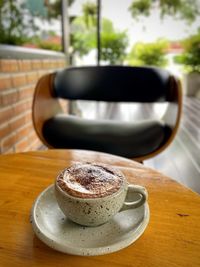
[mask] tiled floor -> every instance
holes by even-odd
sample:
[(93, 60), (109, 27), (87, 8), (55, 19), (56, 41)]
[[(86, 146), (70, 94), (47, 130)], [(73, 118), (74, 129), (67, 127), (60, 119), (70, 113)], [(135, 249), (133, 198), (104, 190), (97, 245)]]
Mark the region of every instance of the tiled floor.
[(144, 163), (146, 165), (154, 168), (161, 171), (183, 184), (189, 187), (193, 190), (200, 193), (200, 100), (194, 98), (184, 97), (183, 113), (181, 123), (178, 133), (175, 139), (171, 145), (161, 154), (153, 159), (149, 160)]

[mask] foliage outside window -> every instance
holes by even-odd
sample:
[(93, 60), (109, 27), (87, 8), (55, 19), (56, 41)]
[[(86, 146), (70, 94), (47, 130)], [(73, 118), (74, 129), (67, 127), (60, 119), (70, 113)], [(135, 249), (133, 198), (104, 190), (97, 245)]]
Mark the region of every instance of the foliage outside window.
[(29, 32), (37, 30), (37, 29), (33, 22), (33, 18), (30, 13), (28, 9), (26, 7), (24, 2), (17, 2), (13, 0), (6, 1), (2, 0), (0, 0), (0, 33), (1, 31), (0, 38), (0, 43), (4, 44), (21, 45), (28, 41), (29, 37)]
[[(35, 1), (31, 0), (0, 0), (0, 43), (36, 47), (51, 50), (62, 51), (61, 40), (61, 36), (54, 32), (43, 29), (43, 22), (61, 19), (61, 0), (39, 0)], [(200, 0), (195, 0), (132, 0), (132, 4), (128, 7), (134, 20), (143, 16), (149, 16), (154, 9), (158, 9), (162, 19), (166, 14), (192, 23), (200, 13)], [(96, 1), (86, 2), (82, 6), (83, 15), (72, 20), (71, 23), (71, 38), (72, 56), (77, 55), (81, 57), (88, 54), (91, 50), (96, 49), (97, 45), (96, 41), (97, 11)], [(124, 62), (128, 41), (128, 37), (126, 31), (120, 31), (115, 28), (111, 21), (103, 17), (102, 22), (101, 40), (102, 60), (111, 64), (120, 64)], [(132, 51), (129, 57), (130, 64), (144, 64), (160, 66), (164, 66), (166, 61), (161, 53), (165, 50), (159, 42), (157, 47), (152, 44), (146, 44), (145, 48), (148, 52), (142, 51), (141, 46), (145, 44), (138, 44), (135, 52)], [(199, 55), (196, 48), (190, 49), (191, 53)], [(68, 0), (69, 7), (76, 0)], [(199, 68), (195, 62), (196, 66), (191, 68), (196, 70)], [(192, 60), (187, 58), (187, 63)], [(135, 58), (133, 60), (133, 53)], [(137, 55), (142, 53), (142, 55)]]
[(180, 55), (175, 57), (175, 62), (183, 65), (186, 72), (200, 72), (200, 31), (199, 29), (198, 33), (182, 41), (182, 45), (184, 49), (184, 52)]
[(161, 39), (159, 40), (158, 40), (154, 43), (144, 43), (140, 42), (135, 44), (132, 49), (129, 55), (128, 56), (128, 62), (130, 65), (141, 66), (145, 65), (148, 66), (164, 67), (167, 65), (168, 61), (166, 58), (166, 52), (168, 48), (169, 44), (167, 40)]
[[(31, 0), (7, 0), (9, 1), (0, 0), (0, 43), (3, 44), (19, 45), (23, 46), (48, 49), (60, 51), (62, 50), (61, 43), (61, 37), (56, 33), (49, 30), (44, 29), (43, 24), (45, 23), (50, 25), (55, 20), (59, 21), (61, 18), (61, 0), (48, 1), (42, 0), (33, 1)], [(58, 35), (56, 40), (55, 35)]]
[(129, 9), (133, 18), (136, 19), (140, 17), (141, 16), (149, 16), (154, 9), (159, 9), (161, 18), (163, 18), (168, 15), (172, 16), (176, 19), (179, 19), (187, 21), (190, 23), (194, 21), (196, 17), (200, 16), (200, 4), (199, 0), (133, 0), (131, 5), (130, 5)]
[[(135, 20), (152, 15), (154, 10), (159, 10), (161, 20), (167, 16), (171, 16), (175, 19), (183, 20), (190, 24), (196, 20), (200, 14), (200, 0), (137, 0), (133, 0), (129, 8), (131, 14), (133, 19)], [(134, 46), (128, 57), (128, 63), (132, 65), (151, 65), (155, 66), (162, 67), (166, 66), (167, 62), (165, 55), (168, 45), (166, 41), (160, 40), (158, 42), (152, 43), (139, 43)], [(199, 39), (196, 36), (192, 42), (186, 42), (185, 45), (190, 53), (183, 55), (178, 59), (179, 63), (184, 62), (189, 65), (189, 62), (194, 61), (196, 65), (193, 64), (193, 69), (199, 69), (199, 63), (196, 63), (197, 59), (194, 58), (200, 58), (198, 50), (197, 45)], [(193, 44), (195, 46), (192, 48)], [(193, 55), (192, 57), (191, 52)]]
[(107, 19), (103, 19), (102, 23), (101, 44), (101, 59), (108, 62), (110, 64), (122, 64), (126, 56), (126, 49), (128, 45), (128, 37), (126, 31), (119, 31), (114, 28), (112, 22)]
[[(83, 6), (82, 10), (84, 15), (75, 18), (72, 22), (71, 27), (71, 40), (72, 52), (71, 56), (73, 57), (77, 55), (80, 57), (86, 55), (97, 47), (96, 33), (97, 29), (97, 8), (95, 2), (86, 2)], [(112, 22), (106, 18), (102, 18), (101, 39), (101, 60), (102, 60), (109, 64), (118, 64), (122, 63), (126, 56), (126, 51), (128, 44), (128, 39), (126, 31), (119, 31), (115, 29)]]

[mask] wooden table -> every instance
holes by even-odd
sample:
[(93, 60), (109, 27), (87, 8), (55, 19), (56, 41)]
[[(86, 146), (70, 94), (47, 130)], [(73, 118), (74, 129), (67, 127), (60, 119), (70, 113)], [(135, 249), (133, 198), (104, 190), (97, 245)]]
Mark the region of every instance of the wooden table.
[[(186, 267), (190, 267), (200, 266), (200, 196), (167, 177), (138, 163), (125, 159), (107, 154), (83, 151), (63, 150), (47, 150), (49, 151), (32, 152), (0, 156), (0, 266), (5, 267), (18, 266), (22, 267), (29, 266), (71, 266), (103, 266), (107, 267), (122, 266), (146, 266), (173, 267), (177, 266)], [(128, 247), (120, 251), (114, 253), (101, 256), (84, 257), (65, 254), (56, 251), (48, 247), (37, 238), (33, 232), (32, 227), (29, 221), (30, 210), (33, 203), (39, 193), (45, 189), (48, 185), (52, 184), (59, 170), (74, 163), (82, 161), (93, 161), (107, 163), (120, 168), (131, 182), (143, 185), (146, 187), (149, 193), (149, 203), (151, 215), (150, 222), (144, 234), (134, 243)]]

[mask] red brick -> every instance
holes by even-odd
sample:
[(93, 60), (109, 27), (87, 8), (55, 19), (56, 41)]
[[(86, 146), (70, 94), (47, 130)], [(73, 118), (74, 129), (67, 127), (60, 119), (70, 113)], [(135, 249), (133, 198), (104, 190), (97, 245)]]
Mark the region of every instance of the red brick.
[(29, 145), (28, 142), (27, 138), (23, 138), (25, 139), (19, 141), (19, 142), (15, 144), (15, 152), (22, 152), (27, 151)]
[(50, 67), (50, 60), (42, 60), (42, 68), (45, 69), (49, 69)]
[(6, 91), (1, 94), (0, 95), (0, 106), (2, 106), (2, 107), (10, 105), (16, 102), (17, 100), (18, 102), (19, 96), (18, 91), (16, 89), (13, 89)]
[(27, 117), (26, 113), (21, 116), (17, 118), (16, 118), (11, 122), (10, 123), (10, 127), (12, 132), (15, 131), (26, 124), (27, 120), (26, 119), (26, 115)]
[(23, 86), (26, 85), (27, 81), (26, 80), (26, 75), (24, 74), (15, 74), (17, 75), (12, 75), (12, 84), (14, 88), (17, 87)]
[(31, 72), (26, 74), (26, 79), (28, 84), (36, 84), (38, 80), (39, 77), (37, 72)]
[(26, 104), (26, 106), (27, 110), (31, 109), (32, 110), (33, 99), (27, 99)]
[[(55, 68), (57, 70), (66, 66), (65, 60), (50, 60), (0, 60), (0, 70), (6, 73), (0, 75), (0, 135), (1, 143), (0, 152), (9, 153), (16, 151), (25, 151), (28, 149), (34, 150), (39, 148), (42, 144), (35, 132), (32, 123), (32, 97), (35, 89), (35, 85), (40, 77), (53, 72)], [(67, 106), (67, 102), (62, 100), (62, 105), (66, 111)], [(14, 72), (11, 75), (7, 72)]]
[(10, 120), (11, 119), (12, 119), (13, 114), (13, 110), (12, 106), (11, 106), (4, 108), (0, 109), (0, 124), (1, 124)]
[(31, 64), (31, 60), (18, 60), (18, 66), (20, 71), (25, 72), (23, 71), (27, 72), (25, 71), (30, 71), (32, 68)]
[(34, 70), (38, 70), (42, 68), (42, 61), (40, 60), (32, 60), (31, 65), (32, 63), (32, 69)]
[(21, 101), (13, 105), (13, 111), (15, 115), (16, 116), (17, 116), (27, 110), (27, 102), (25, 101)]
[(60, 60), (59, 63), (59, 67), (61, 68), (65, 68), (67, 66), (67, 62), (64, 60)]
[[(27, 124), (20, 127), (22, 128), (17, 129), (13, 129), (13, 125), (6, 124), (5, 126), (1, 127), (0, 128), (0, 139), (2, 139), (1, 145), (2, 151), (3, 153), (15, 145), (16, 143), (21, 141), (22, 139), (27, 138), (27, 137), (30, 133), (34, 131), (33, 128), (32, 123)], [(20, 126), (19, 124), (15, 126)], [(28, 143), (27, 145), (28, 148)], [(28, 142), (28, 140), (26, 141)]]
[(33, 128), (32, 123), (29, 123), (23, 126), (19, 129), (16, 131), (16, 141), (28, 136), (31, 132), (32, 130), (33, 132)]
[(0, 92), (1, 90), (10, 89), (12, 86), (11, 77), (7, 75), (4, 76), (3, 74), (1, 77), (0, 75)]
[(0, 60), (1, 71), (4, 72), (16, 72), (18, 71), (18, 67), (17, 60), (5, 59), (1, 59), (3, 60)]
[(16, 141), (15, 133), (13, 133), (11, 134), (5, 138), (1, 141), (1, 148), (3, 153), (9, 149), (13, 147)]
[(8, 123), (3, 126), (0, 126), (0, 140), (9, 135), (10, 133), (11, 135), (11, 132), (9, 124)]
[(13, 105), (13, 111), (15, 115), (16, 116), (24, 112), (25, 111), (27, 111), (31, 109), (32, 107), (32, 99), (28, 99), (24, 101), (21, 101)]
[(28, 139), (29, 141), (30, 146), (29, 147), (30, 150), (37, 150), (42, 146), (42, 142), (40, 140), (37, 136), (34, 136), (34, 138), (30, 138)]
[(57, 69), (59, 65), (59, 61), (57, 60), (52, 60), (52, 64), (53, 68)]
[(47, 69), (53, 69), (54, 67), (54, 60), (50, 59), (52, 60), (49, 60), (49, 68)]
[(59, 68), (60, 66), (60, 60), (56, 60), (54, 64), (55, 69), (56, 68)]
[(9, 148), (8, 150), (4, 151), (4, 154), (10, 154), (15, 152), (14, 149), (14, 147)]
[(29, 86), (22, 88), (19, 89), (19, 99), (24, 99), (28, 98), (33, 97), (33, 93), (34, 93), (35, 86), (29, 85), (31, 86)]
[(29, 134), (28, 139), (30, 144), (34, 142), (34, 141), (38, 139), (38, 137), (35, 131), (33, 131)]
[(25, 116), (26, 123), (27, 122), (32, 122), (32, 112), (30, 111), (31, 112), (27, 112)]

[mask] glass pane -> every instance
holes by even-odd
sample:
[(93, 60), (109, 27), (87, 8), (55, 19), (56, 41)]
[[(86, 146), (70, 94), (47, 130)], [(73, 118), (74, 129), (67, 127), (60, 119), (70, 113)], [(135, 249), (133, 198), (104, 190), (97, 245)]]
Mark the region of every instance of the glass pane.
[[(122, 63), (128, 65), (147, 65), (166, 68), (178, 75), (180, 75), (183, 68), (175, 62), (174, 58), (184, 52), (184, 46), (181, 41), (197, 33), (200, 41), (200, 32), (197, 31), (200, 27), (200, 19), (199, 15), (200, 9), (200, 0), (188, 1), (171, 1), (165, 0), (161, 1), (157, 0), (125, 0), (121, 1), (107, 0), (102, 0), (102, 20), (107, 20), (111, 23), (116, 34), (124, 32), (127, 38), (126, 48), (124, 51), (122, 44), (119, 43), (120, 34), (118, 40), (118, 46), (116, 45), (116, 41), (110, 37), (107, 29), (102, 29), (102, 40), (103, 50), (108, 53), (102, 53), (102, 59), (109, 63), (121, 63), (120, 57), (123, 58)], [(118, 55), (114, 59), (115, 53)], [(114, 43), (112, 47), (112, 39)], [(108, 39), (111, 41), (109, 45)]]
[(62, 51), (61, 26), (61, 0), (39, 0), (35, 1), (31, 0), (10, 0), (8, 1), (1, 1), (0, 4), (0, 43), (3, 44), (15, 45), (34, 48), (38, 48), (58, 51)]
[(81, 65), (96, 65), (97, 57), (97, 43), (96, 39), (97, 25), (97, 6), (96, 1), (81, 0), (77, 0), (72, 2), (73, 3), (69, 6), (70, 26), (71, 31), (70, 40), (70, 48), (71, 64), (76, 66)]
[[(199, 15), (200, 11), (200, 0), (176, 1), (162, 0), (125, 0), (121, 1), (109, 0), (101, 0), (101, 65), (118, 64), (134, 66), (152, 66), (160, 68), (166, 68), (184, 81), (185, 77), (184, 72), (200, 71), (200, 19)], [(93, 6), (98, 2), (91, 0), (87, 1), (81, 0), (76, 0), (71, 7), (70, 14), (76, 16), (76, 20), (81, 20), (82, 25), (72, 25), (72, 32), (76, 36), (71, 44), (71, 48), (73, 59), (72, 63), (75, 65), (97, 65), (96, 50), (97, 46), (95, 24), (93, 18), (95, 18), (94, 14), (87, 13), (86, 17), (83, 8), (85, 4)], [(83, 114), (86, 109), (86, 103), (82, 104), (78, 104), (79, 112)], [(99, 104), (96, 109), (97, 116), (103, 114), (100, 110), (101, 105)], [(89, 109), (89, 103), (87, 103), (88, 113), (92, 116), (89, 110), (94, 110), (94, 107)], [(108, 109), (111, 105), (108, 105), (103, 113), (108, 114)], [(160, 112), (160, 107), (152, 110)], [(123, 104), (123, 110), (127, 110)], [(114, 110), (116, 115), (116, 109), (109, 109)]]
[[(181, 54), (184, 50), (182, 40), (192, 35), (197, 34), (200, 26), (200, 20), (199, 16), (200, 8), (200, 0), (179, 1), (157, 0), (125, 0), (121, 1), (107, 0), (101, 0), (101, 45), (102, 49), (101, 58), (101, 64), (116, 64), (139, 65), (147, 65), (167, 68), (179, 74), (182, 67), (175, 64), (174, 56)], [(70, 7), (70, 15), (75, 18), (72, 22), (71, 28), (72, 36), (71, 49), (72, 55), (75, 59), (73, 63), (79, 65), (96, 64), (96, 54), (95, 50), (97, 45), (96, 40), (95, 18), (94, 7), (97, 2), (96, 0), (75, 0)]]

